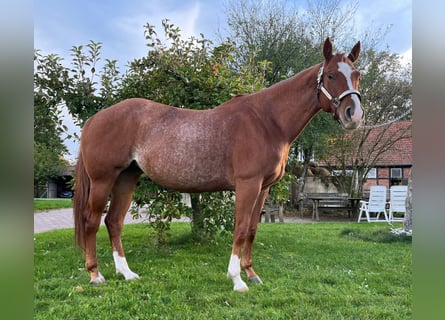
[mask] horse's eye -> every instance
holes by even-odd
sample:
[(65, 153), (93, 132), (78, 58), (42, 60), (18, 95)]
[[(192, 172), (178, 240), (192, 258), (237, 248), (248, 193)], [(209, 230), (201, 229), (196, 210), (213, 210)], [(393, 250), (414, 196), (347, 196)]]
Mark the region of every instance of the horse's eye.
[(334, 74), (330, 73), (328, 73), (328, 79), (330, 80), (334, 80), (335, 78)]

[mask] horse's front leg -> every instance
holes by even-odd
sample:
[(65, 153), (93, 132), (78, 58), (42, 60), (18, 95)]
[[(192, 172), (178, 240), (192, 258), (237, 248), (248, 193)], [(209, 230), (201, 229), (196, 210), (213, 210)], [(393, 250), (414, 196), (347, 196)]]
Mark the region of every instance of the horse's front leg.
[(234, 285), (233, 290), (238, 291), (247, 291), (248, 287), (245, 282), (241, 278), (241, 261), (243, 253), (243, 248), (249, 233), (249, 228), (253, 210), (260, 194), (260, 181), (244, 181), (237, 183), (236, 190), (235, 213), (235, 222), (234, 235), (231, 255), (228, 268), (228, 275), (232, 280)]
[(129, 267), (125, 256), (121, 238), (121, 232), (123, 227), (125, 215), (126, 215), (131, 203), (132, 197), (140, 172), (129, 169), (126, 171), (122, 172), (116, 181), (112, 191), (111, 203), (109, 211), (105, 219), (105, 223), (108, 231), (112, 248), (112, 252), (116, 270), (116, 274), (121, 273), (126, 280), (139, 279), (138, 274), (134, 273)]
[(256, 234), (261, 212), (265, 201), (269, 193), (269, 188), (262, 191), (259, 196), (254, 208), (250, 222), (247, 238), (244, 245), (243, 254), (241, 262), (241, 267), (246, 273), (249, 281), (261, 284), (263, 283), (259, 276), (255, 272), (252, 265), (252, 256), (253, 244)]

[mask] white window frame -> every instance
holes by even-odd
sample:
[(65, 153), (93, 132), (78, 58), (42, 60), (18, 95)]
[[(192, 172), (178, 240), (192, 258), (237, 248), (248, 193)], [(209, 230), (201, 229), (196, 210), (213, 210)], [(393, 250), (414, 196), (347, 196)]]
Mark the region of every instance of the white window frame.
[(333, 176), (341, 176), (344, 172), (346, 176), (352, 176), (353, 172), (353, 170), (345, 170), (345, 172), (342, 171), (344, 170), (333, 170), (332, 173)]
[(377, 179), (377, 168), (371, 168), (368, 173), (367, 176), (367, 178), (372, 179)]
[[(403, 177), (403, 172), (402, 168), (391, 168), (390, 175), (391, 178), (402, 179)], [(398, 172), (397, 174), (395, 173)]]

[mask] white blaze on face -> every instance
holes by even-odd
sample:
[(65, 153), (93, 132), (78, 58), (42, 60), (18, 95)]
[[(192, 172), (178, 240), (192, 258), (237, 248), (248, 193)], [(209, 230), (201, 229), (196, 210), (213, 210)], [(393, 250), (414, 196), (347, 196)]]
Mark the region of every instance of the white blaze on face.
[(355, 90), (352, 83), (352, 74), (353, 70), (351, 67), (351, 66), (344, 62), (338, 62), (338, 71), (342, 73), (345, 77), (348, 85), (348, 89), (351, 90)]
[[(350, 90), (355, 90), (355, 89), (352, 82), (352, 74), (354, 70), (353, 69), (350, 65), (344, 62), (338, 62), (338, 71), (344, 75), (347, 82), (348, 88)], [(360, 108), (355, 108), (354, 111), (354, 115), (352, 116), (352, 120), (355, 121), (359, 121), (361, 120), (363, 115), (363, 111), (361, 109), (361, 104), (359, 97), (355, 94), (351, 94), (351, 98), (356, 106), (360, 107)]]

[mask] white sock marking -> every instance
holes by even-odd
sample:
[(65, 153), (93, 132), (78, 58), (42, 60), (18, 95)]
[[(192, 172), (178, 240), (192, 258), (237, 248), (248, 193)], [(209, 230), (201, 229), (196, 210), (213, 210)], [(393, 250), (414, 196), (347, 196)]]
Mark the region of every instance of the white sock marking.
[(232, 254), (230, 258), (230, 260), (228, 270), (228, 276), (232, 279), (234, 286), (233, 290), (238, 291), (244, 291), (248, 290), (248, 288), (246, 284), (241, 278), (241, 268), (240, 264), (241, 262), (240, 258), (236, 255)]
[(135, 279), (139, 279), (139, 276), (135, 273), (131, 271), (129, 267), (125, 257), (120, 257), (117, 251), (113, 251), (113, 257), (115, 264), (116, 269), (116, 273), (121, 273), (124, 277), (126, 280)]

